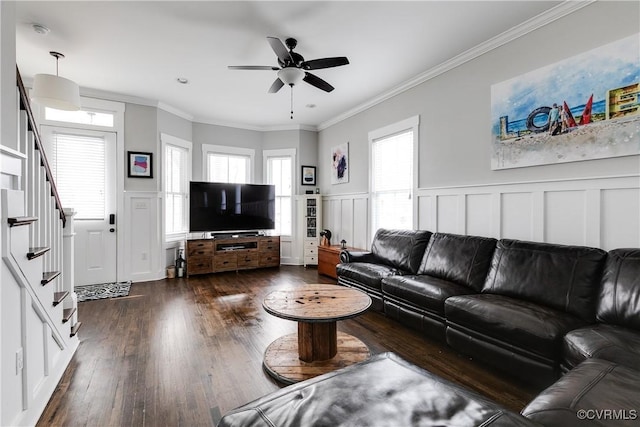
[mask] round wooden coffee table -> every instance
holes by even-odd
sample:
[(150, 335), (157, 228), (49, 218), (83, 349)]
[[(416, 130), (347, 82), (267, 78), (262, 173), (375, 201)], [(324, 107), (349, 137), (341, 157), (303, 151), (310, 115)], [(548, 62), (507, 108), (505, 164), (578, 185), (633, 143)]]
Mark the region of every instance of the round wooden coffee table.
[(360, 340), (348, 334), (337, 331), (336, 325), (337, 321), (355, 317), (367, 310), (371, 304), (371, 298), (363, 292), (343, 286), (322, 284), (306, 284), (293, 288), (271, 292), (264, 300), (263, 307), (268, 313), (281, 318), (298, 322), (298, 333), (284, 336), (271, 343), (264, 354), (264, 366), (268, 373), (280, 382), (289, 384), (310, 378), (368, 359), (370, 355), (368, 347)]

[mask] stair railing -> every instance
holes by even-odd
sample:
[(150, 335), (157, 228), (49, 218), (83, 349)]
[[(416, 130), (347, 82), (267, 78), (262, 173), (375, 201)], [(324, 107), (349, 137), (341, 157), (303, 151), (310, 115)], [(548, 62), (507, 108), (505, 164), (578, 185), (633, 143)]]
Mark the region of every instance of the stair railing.
[[(29, 246), (36, 251), (43, 248), (49, 248), (42, 254), (43, 260), (43, 276), (41, 285), (53, 286), (56, 295), (74, 295), (73, 282), (73, 271), (63, 271), (74, 263), (64, 263), (73, 258), (73, 254), (65, 249), (70, 246), (64, 242), (68, 239), (68, 233), (62, 229), (69, 225), (61, 201), (59, 193), (56, 187), (54, 176), (38, 128), (30, 103), (28, 93), (24, 85), (19, 71), (16, 66), (16, 74), (19, 103), (19, 127), (18, 131), (19, 145), (26, 156), (26, 163), (21, 185), (25, 195), (25, 213), (27, 217), (37, 218), (37, 222), (30, 226)], [(73, 298), (64, 298), (63, 307), (74, 312), (77, 304)], [(72, 326), (77, 320), (74, 315)]]

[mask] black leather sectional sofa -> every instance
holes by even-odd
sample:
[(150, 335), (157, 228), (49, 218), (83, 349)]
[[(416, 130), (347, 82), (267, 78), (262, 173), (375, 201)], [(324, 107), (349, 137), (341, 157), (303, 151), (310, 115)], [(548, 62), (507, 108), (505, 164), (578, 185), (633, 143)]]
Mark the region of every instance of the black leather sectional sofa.
[(339, 284), (359, 289), (372, 296), (373, 308), (430, 337), (446, 341), (453, 348), (531, 383), (548, 386), (517, 415), (478, 395), (411, 365), (392, 355), (378, 355), (366, 362), (292, 386), (241, 407), (224, 417), (220, 426), (331, 426), (461, 425), (629, 426), (640, 424), (640, 249), (618, 249), (607, 252), (600, 249), (421, 231), (381, 230), (374, 236), (371, 251), (361, 252), (342, 251), (337, 271)]
[[(379, 301), (375, 306), (387, 315), (434, 338), (444, 340), (455, 349), (531, 383), (548, 385), (587, 359), (600, 359), (640, 373), (640, 249), (616, 249), (608, 252), (595, 248), (438, 233), (419, 230), (411, 231), (378, 230), (370, 252), (343, 252), (337, 269), (338, 283), (363, 290)], [(419, 251), (424, 247), (424, 252), (418, 265)], [(640, 395), (640, 382), (635, 392)]]

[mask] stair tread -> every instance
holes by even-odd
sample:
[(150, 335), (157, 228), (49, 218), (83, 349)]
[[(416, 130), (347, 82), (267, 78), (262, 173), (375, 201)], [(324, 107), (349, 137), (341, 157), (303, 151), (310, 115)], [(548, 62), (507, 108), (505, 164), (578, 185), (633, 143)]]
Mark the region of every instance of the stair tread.
[(59, 292), (55, 292), (54, 295), (53, 306), (55, 307), (67, 297), (69, 293), (68, 291), (63, 291)]
[(63, 310), (63, 317), (62, 322), (64, 323), (68, 322), (76, 311), (76, 308), (69, 308)]
[(29, 250), (27, 254), (27, 259), (31, 260), (38, 257), (43, 255), (51, 249), (48, 247), (36, 247), (34, 248), (29, 248)]
[(23, 217), (12, 217), (8, 218), (8, 222), (10, 226), (17, 226), (28, 225), (38, 220), (38, 219), (39, 218), (35, 217), (21, 216)]
[(51, 272), (45, 272), (43, 273), (43, 277), (40, 284), (44, 285), (48, 284), (61, 274), (61, 272), (57, 271), (53, 271)]
[(72, 326), (70, 336), (71, 337), (75, 336), (82, 325), (82, 322), (78, 322)]

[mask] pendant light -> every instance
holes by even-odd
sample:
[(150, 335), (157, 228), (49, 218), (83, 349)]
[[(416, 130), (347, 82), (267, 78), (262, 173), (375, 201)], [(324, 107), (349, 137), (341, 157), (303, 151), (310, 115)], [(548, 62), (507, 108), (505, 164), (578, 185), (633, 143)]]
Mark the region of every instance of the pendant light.
[(65, 57), (62, 53), (51, 51), (50, 55), (56, 58), (56, 75), (44, 74), (39, 74), (35, 75), (32, 94), (32, 100), (37, 103), (46, 107), (62, 110), (72, 111), (79, 110), (81, 106), (80, 101), (79, 88), (76, 83), (68, 79), (58, 76), (58, 60)]
[(279, 79), (285, 84), (289, 85), (291, 89), (291, 114), (290, 118), (293, 119), (293, 86), (301, 82), (305, 75), (304, 71), (298, 68), (294, 67), (286, 67), (279, 70), (277, 74)]

